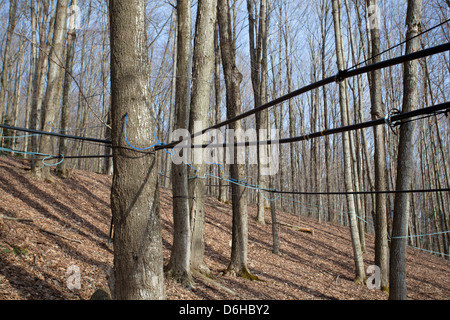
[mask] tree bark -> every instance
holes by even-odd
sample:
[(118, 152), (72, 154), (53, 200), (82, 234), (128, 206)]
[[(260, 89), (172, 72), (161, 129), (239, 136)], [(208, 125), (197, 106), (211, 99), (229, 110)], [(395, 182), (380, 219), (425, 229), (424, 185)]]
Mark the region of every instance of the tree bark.
[[(255, 7), (255, 0), (247, 0), (247, 4), (249, 27), (249, 36), (251, 64), (251, 76), (254, 98), (254, 102), (255, 108), (266, 103), (267, 79), (267, 25), (267, 0), (260, 0), (260, 5), (259, 14)], [(268, 130), (268, 109), (256, 114), (256, 122), (257, 140), (260, 141), (270, 139), (267, 135), (263, 137), (261, 129)], [(267, 188), (267, 181), (266, 177), (263, 173), (263, 165), (260, 160), (261, 154), (267, 155), (267, 145), (262, 145), (257, 148), (258, 170), (258, 186), (262, 188)], [(265, 225), (264, 211), (265, 213), (265, 199), (259, 191), (257, 203), (257, 212), (256, 221), (261, 224)], [(266, 147), (266, 150), (261, 150)]]
[[(220, 41), (223, 69), (226, 87), (227, 118), (231, 118), (239, 114), (241, 107), (240, 85), (242, 80), (242, 75), (237, 68), (235, 61), (235, 44), (231, 26), (231, 16), (229, 10), (229, 5), (227, 0), (218, 0), (218, 14)], [(247, 206), (247, 191), (245, 187), (232, 183), (232, 209), (233, 213), (232, 224), (232, 247), (230, 263), (227, 268), (227, 273), (250, 278), (251, 276), (247, 266), (248, 235)], [(238, 156), (236, 147), (230, 147), (233, 157), (227, 158), (234, 161), (230, 164), (231, 180), (242, 180), (244, 177), (244, 168), (242, 164), (238, 164), (237, 160)], [(241, 129), (241, 123), (238, 121), (229, 125), (229, 129), (237, 130)], [(234, 138), (232, 141), (227, 140), (228, 143), (234, 142)]]
[[(173, 134), (175, 118), (175, 100), (176, 96), (177, 62), (177, 53), (178, 31), (177, 25), (176, 9), (174, 8), (172, 14), (176, 16), (174, 18), (176, 26), (174, 34), (173, 50), (172, 59), (173, 61), (171, 85), (170, 102), (169, 122), (168, 131), (168, 139), (170, 142), (174, 140), (172, 134)], [(166, 175), (164, 181), (165, 181), (164, 186), (166, 188), (171, 188), (171, 180), (172, 166), (171, 155), (168, 153), (166, 153), (166, 162), (165, 171)]]
[[(33, 87), (35, 80), (36, 69), (37, 55), (37, 50), (36, 35), (37, 23), (35, 2), (36, 1), (32, 0), (30, 4), (31, 26), (31, 31), (32, 35), (30, 55), (30, 68), (28, 80), (27, 94), (25, 127), (29, 128), (31, 121), (31, 116), (33, 101)], [(30, 137), (26, 137), (24, 145), (24, 150), (29, 151)]]
[[(102, 43), (103, 60), (101, 69), (102, 81), (103, 112), (105, 113), (107, 127), (106, 125), (102, 129), (104, 139), (111, 140), (111, 109), (110, 100), (107, 95), (107, 88), (110, 76), (109, 73), (109, 59), (110, 53), (107, 49), (108, 44), (109, 40), (107, 36), (104, 36)], [(107, 157), (103, 159), (103, 173), (112, 176), (113, 172), (113, 161), (111, 157)], [(112, 150), (111, 146), (105, 145), (103, 148), (105, 154), (111, 154)], [(105, 31), (109, 33), (109, 16), (107, 16), (105, 23)], [(108, 10), (108, 3), (105, 3), (105, 10)]]
[[(68, 35), (67, 48), (65, 68), (63, 89), (63, 93), (61, 117), (61, 123), (60, 127), (64, 132), (64, 134), (69, 122), (70, 112), (70, 95), (72, 80), (72, 73), (74, 61), (74, 56), (76, 36), (75, 23), (71, 24), (72, 28), (68, 30)], [(67, 155), (67, 146), (65, 138), (59, 138), (59, 155)], [(61, 177), (68, 177), (69, 175), (67, 169), (65, 160), (57, 169), (57, 174)], [(77, 6), (77, 0), (72, 0), (72, 6)]]
[[(389, 258), (387, 232), (387, 196), (383, 193), (378, 193), (375, 197), (375, 264), (380, 268), (381, 274), (381, 289), (387, 291), (389, 287)], [(374, 142), (375, 188), (375, 191), (387, 190), (387, 176), (385, 146), (385, 126), (373, 126)], [(373, 120), (381, 118), (385, 118), (382, 105), (381, 86), (381, 70), (371, 71), (370, 79), (371, 116)], [(377, 56), (380, 52), (380, 35), (379, 28), (374, 23), (370, 29), (371, 49), (372, 63), (377, 63), (381, 61), (381, 56)], [(367, 0), (367, 6), (374, 6), (378, 7), (378, 0)]]
[(110, 0), (111, 73), (111, 95), (112, 137), (113, 145), (117, 147), (113, 149), (114, 172), (111, 196), (111, 206), (114, 224), (114, 287), (112, 291), (115, 299), (164, 299), (163, 256), (159, 205), (158, 174), (156, 163), (156, 155), (140, 153), (130, 149), (124, 138), (124, 119), (128, 117), (127, 137), (134, 145), (155, 143), (152, 131), (154, 127), (152, 109), (150, 105), (149, 69), (145, 20), (145, 0)]
[[(212, 78), (214, 63), (214, 33), (216, 21), (217, 7), (217, 0), (199, 0), (197, 11), (192, 74), (194, 79), (191, 92), (189, 130), (191, 134), (198, 130), (202, 130), (208, 126), (208, 111), (210, 103), (211, 77)], [(195, 152), (200, 152), (200, 159), (201, 163), (193, 162), (198, 174), (198, 178), (188, 180), (192, 235), (191, 243), (191, 267), (200, 271), (208, 272), (209, 269), (204, 261), (204, 256), (205, 244), (204, 240), (205, 224), (205, 212), (204, 199), (206, 192), (205, 185), (206, 181), (205, 177), (206, 169), (205, 159), (202, 157), (203, 149), (194, 149), (193, 159), (197, 158)], [(201, 144), (206, 140), (201, 135), (198, 142)], [(201, 128), (194, 128), (200, 123)], [(196, 175), (193, 171), (190, 176)], [(198, 144), (195, 140), (193, 144)]]
[[(47, 29), (49, 1), (47, 0), (39, 4), (43, 16), (39, 34), (40, 44), (39, 56), (36, 63), (35, 75), (33, 80), (32, 99), (32, 106), (30, 114), (30, 125), (31, 129), (41, 129), (42, 105), (44, 90), (45, 78), (47, 75), (48, 64), (49, 60), (48, 58), (51, 38), (53, 37), (53, 32), (54, 18), (50, 18), (48, 33)], [(37, 136), (32, 136), (30, 139), (30, 147), (32, 152), (37, 152), (39, 140)], [(38, 161), (32, 160), (31, 168), (33, 171)], [(33, 34), (35, 43), (36, 43), (36, 36)]]
[[(288, 24), (286, 33), (284, 31), (285, 50), (286, 62), (285, 60), (286, 68), (287, 92), (292, 92), (292, 71), (293, 67), (292, 50), (292, 43), (290, 30), (289, 26)], [(288, 103), (289, 125), (289, 136), (294, 138), (295, 134), (296, 118), (294, 114), (294, 108), (293, 99), (289, 99)], [(295, 144), (290, 144), (289, 148), (290, 152), (290, 167), (292, 172), (295, 172), (296, 168), (295, 163), (296, 156), (295, 153)], [(293, 191), (296, 186), (296, 182), (294, 173), (291, 176), (291, 188)], [(280, 119), (280, 124), (282, 124), (282, 120)], [(280, 118), (282, 118), (281, 113)], [(281, 53), (280, 58), (281, 60)], [(299, 213), (300, 216), (300, 210)]]
[[(322, 79), (326, 79), (326, 48), (327, 30), (329, 6), (327, 0), (321, 0), (321, 15), (322, 21), (320, 26), (321, 34), (321, 40), (322, 40), (320, 49), (321, 67), (321, 71)], [(326, 135), (324, 143), (324, 151), (326, 178), (326, 192), (331, 192), (331, 184), (330, 153), (330, 139)], [(327, 86), (323, 86), (322, 89), (323, 102), (324, 118), (324, 130), (329, 129), (328, 105)], [(330, 198), (326, 198), (327, 204), (325, 208), (328, 214), (327, 217), (327, 221), (335, 222), (335, 215), (334, 211), (331, 206), (330, 202)]]
[(0, 124), (4, 123), (3, 122), (3, 116), (7, 114), (8, 107), (5, 103), (5, 99), (7, 91), (7, 82), (9, 70), (10, 58), (10, 52), (13, 32), (14, 32), (16, 26), (17, 16), (17, 7), (19, 1), (15, 0), (10, 1), (8, 30), (7, 30), (5, 48), (3, 62), (2, 75), (0, 79), (1, 83), (0, 84)]
[[(356, 192), (361, 191), (361, 183), (360, 176), (362, 175), (361, 164), (358, 160), (361, 159), (360, 149), (356, 147), (357, 142), (359, 139), (359, 132), (349, 132), (350, 142), (350, 147), (352, 156), (353, 174), (353, 184)], [(363, 253), (366, 252), (365, 239), (365, 227), (364, 220), (366, 219), (365, 214), (365, 210), (363, 210), (362, 199), (361, 195), (354, 195), (356, 209), (360, 216), (358, 220), (359, 232), (361, 248)], [(358, 122), (357, 115), (361, 107), (356, 98), (356, 83), (361, 84), (361, 75), (352, 78), (354, 85), (352, 89), (352, 93), (354, 102), (354, 118), (355, 122)], [(354, 39), (352, 26), (348, 23), (347, 25), (350, 43), (351, 53), (353, 61), (358, 61), (359, 58), (356, 52), (356, 47)], [(350, 12), (347, 0), (344, 0), (344, 5), (346, 9), (347, 19), (350, 20)], [(349, 122), (351, 118), (350, 109), (347, 107), (348, 116)]]
[[(279, 226), (277, 221), (276, 210), (276, 206), (274, 201), (271, 201), (270, 204), (271, 215), (272, 223), (272, 232), (273, 244), (273, 248), (272, 252), (276, 255), (280, 255), (279, 246), (279, 239), (278, 230)], [(270, 177), (269, 183), (269, 187), (272, 188), (274, 187), (274, 177)]]
[[(188, 171), (186, 163), (176, 164), (172, 162), (173, 217), (174, 223), (173, 246), (166, 274), (188, 287), (192, 285), (192, 278), (190, 269), (191, 249), (191, 233), (188, 194)], [(189, 129), (189, 123), (190, 82), (191, 52), (191, 0), (179, 0), (177, 3), (177, 26), (178, 30), (177, 43), (177, 58), (175, 110), (174, 129)], [(183, 149), (181, 153), (189, 152), (189, 149)], [(174, 136), (175, 141), (180, 138)]]
[[(355, 263), (355, 282), (365, 282), (365, 277), (364, 266), (356, 216), (354, 198), (352, 194), (347, 194), (347, 201), (351, 232), (353, 250)], [(341, 26), (340, 9), (340, 5), (338, 0), (332, 0), (332, 6), (335, 34), (335, 40), (337, 59), (337, 66), (339, 70), (344, 70), (345, 66), (343, 54)], [(351, 159), (350, 142), (349, 133), (343, 133), (342, 136), (343, 143), (344, 169), (344, 176), (346, 191), (349, 192), (353, 192), (352, 173), (351, 175), (352, 166)], [(339, 82), (339, 98), (341, 109), (341, 125), (345, 126), (349, 124), (347, 113), (348, 104), (347, 93), (347, 82), (345, 80)]]
[[(214, 37), (214, 49), (215, 53), (214, 70), (214, 77), (215, 99), (215, 119), (216, 123), (220, 122), (222, 118), (221, 103), (222, 99), (221, 94), (221, 56), (219, 42), (219, 27), (217, 19), (217, 12), (216, 14), (216, 23)], [(224, 203), (227, 201), (227, 191), (228, 187), (225, 185), (229, 184), (223, 179), (218, 179), (219, 185), (218, 200)], [(225, 173), (227, 167), (225, 161), (225, 148), (220, 148), (217, 156), (219, 160), (223, 163), (222, 167), (217, 167), (218, 171), (217, 172), (219, 177), (224, 177)]]
[[(59, 105), (61, 90), (63, 70), (64, 52), (64, 46), (68, 0), (58, 0), (56, 9), (54, 30), (53, 35), (52, 46), (50, 50), (49, 57), (48, 81), (43, 104), (42, 130), (45, 131), (51, 131), (51, 125), (55, 125), (58, 115)], [(45, 154), (49, 155), (53, 153), (52, 141), (50, 136), (46, 135), (40, 136), (39, 152)], [(43, 164), (43, 162), (37, 162), (33, 170), (34, 175), (40, 178), (47, 179), (51, 178), (50, 167)]]
[[(410, 206), (410, 199), (411, 195), (408, 193), (401, 193), (396, 195), (394, 203), (394, 212), (391, 247), (390, 262), (390, 281), (389, 300), (405, 300), (407, 296), (406, 283), (406, 250), (408, 231), (408, 225)], [(413, 171), (414, 147), (414, 136), (415, 122), (409, 122), (404, 124), (400, 127), (397, 166), (396, 190), (406, 190), (410, 188)], [(418, 61), (414, 60), (404, 64), (403, 95), (403, 99), (402, 112), (408, 112), (417, 108), (418, 101), (417, 97), (418, 93)], [(422, 16), (422, 0), (409, 0), (408, 3), (406, 21), (407, 30), (406, 37), (407, 41), (405, 55), (419, 50), (419, 38), (410, 39), (420, 33), (420, 28)]]
[[(255, 108), (267, 102), (266, 96), (267, 86), (267, 21), (267, 0), (260, 0), (259, 14), (255, 7), (255, 0), (247, 0), (248, 21), (249, 31), (251, 75)], [(256, 114), (256, 124), (257, 140), (262, 141), (270, 138), (267, 136), (262, 136), (260, 129), (269, 130), (268, 118), (269, 114), (267, 109)], [(262, 145), (257, 148), (258, 168), (258, 184), (262, 189), (267, 187), (267, 180), (263, 173), (263, 166), (260, 160), (261, 154), (267, 154), (267, 145)], [(265, 225), (264, 214), (265, 203), (263, 195), (259, 192), (258, 195), (258, 206), (257, 210), (256, 221), (261, 224)], [(266, 148), (266, 151), (261, 149)]]

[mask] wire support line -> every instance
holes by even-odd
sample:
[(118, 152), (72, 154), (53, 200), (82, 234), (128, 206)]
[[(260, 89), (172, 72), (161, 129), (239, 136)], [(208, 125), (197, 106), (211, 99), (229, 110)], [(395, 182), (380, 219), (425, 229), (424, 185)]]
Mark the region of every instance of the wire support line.
[[(186, 146), (182, 146), (176, 145), (173, 147), (169, 144), (165, 144), (159, 141), (155, 134), (158, 143), (146, 148), (137, 148), (133, 146), (127, 141), (130, 148), (125, 147), (111, 146), (113, 148), (119, 148), (126, 149), (145, 154), (153, 154), (155, 150), (163, 149), (170, 154), (165, 148), (212, 148), (215, 147), (240, 146), (282, 144), (303, 141), (324, 136), (350, 131), (356, 130), (383, 124), (396, 125), (402, 125), (400, 121), (418, 116), (429, 115), (434, 115), (438, 113), (446, 113), (450, 111), (450, 102), (446, 102), (440, 104), (412, 111), (404, 113), (397, 113), (389, 117), (389, 120), (384, 118), (332, 129), (317, 132), (301, 136), (276, 140), (255, 141), (215, 144), (209, 144)], [(0, 128), (16, 131), (31, 133), (38, 135), (46, 135), (69, 139), (112, 145), (112, 141), (103, 139), (84, 137), (53, 132), (44, 131), (0, 124)], [(110, 157), (113, 155), (105, 155), (100, 157)], [(145, 151), (154, 147), (153, 151)], [(123, 130), (126, 132), (126, 122)], [(55, 158), (62, 156), (51, 156)]]
[[(411, 53), (376, 63), (371, 64), (351, 70), (339, 70), (337, 74), (313, 83), (291, 92), (267, 103), (236, 116), (197, 132), (191, 135), (191, 138), (203, 135), (205, 133), (210, 130), (219, 128), (237, 121), (250, 116), (295, 97), (307, 92), (321, 87), (334, 82), (339, 82), (344, 80), (347, 78), (366, 73), (376, 70), (385, 68), (410, 61), (426, 57), (432, 55), (445, 52), (450, 50), (450, 42), (436, 46)], [(182, 141), (176, 141), (164, 145), (156, 146), (155, 150), (170, 148), (172, 148)]]
[[(47, 158), (45, 160), (60, 159), (66, 160), (73, 159), (86, 159), (107, 158), (112, 158), (113, 156), (112, 154), (106, 155), (91, 155), (75, 156), (53, 155), (46, 155), (37, 153), (33, 153), (15, 150), (2, 150), (2, 148), (0, 148), (0, 152), (16, 153), (23, 154), (29, 154), (33, 156), (33, 158), (28, 159), (24, 158), (20, 158), (20, 160), (24, 161), (28, 161), (39, 160), (43, 157)], [(12, 158), (16, 158), (18, 157), (11, 156), (7, 156), (6, 157)]]
[(71, 156), (61, 156), (63, 155), (53, 156), (49, 157), (49, 159), (59, 159), (63, 158), (68, 160), (69, 159), (85, 159), (104, 158), (110, 158), (114, 156), (111, 154), (107, 154), (109, 155), (89, 155)]
[(403, 236), (399, 236), (391, 237), (391, 239), (406, 238), (423, 237), (427, 236), (438, 235), (443, 234), (450, 233), (450, 231), (443, 231), (441, 232), (437, 232), (425, 234), (415, 235)]
[(77, 128), (75, 127), (63, 128), (53, 127), (51, 123), (49, 122), (48, 121), (47, 125), (51, 128), (52, 132), (56, 132), (57, 131), (61, 132), (78, 131), (94, 129), (102, 128), (105, 126), (99, 126), (85, 127), (81, 127)]
[(59, 133), (53, 132), (44, 131), (40, 130), (32, 129), (17, 127), (1, 124), (0, 123), (0, 128), (1, 128), (9, 130), (25, 132), (43, 135), (53, 136), (63, 138), (77, 140), (93, 142), (104, 144), (111, 144), (113, 143), (109, 140), (85, 137), (78, 136)]
[[(443, 113), (447, 114), (450, 110), (450, 102), (446, 102), (440, 104), (404, 113), (397, 112), (393, 114), (389, 113), (387, 117), (379, 119), (321, 131), (301, 136), (276, 140), (254, 141), (241, 142), (217, 144), (209, 144), (186, 146), (175, 146), (172, 148), (206, 148), (236, 146), (242, 146), (280, 144), (298, 142), (329, 135), (372, 127), (377, 125), (386, 124), (391, 127), (400, 125), (406, 122), (423, 119), (424, 115), (431, 116)], [(52, 132), (43, 131), (10, 126), (6, 125), (0, 125), (1, 128), (39, 134), (66, 138), (104, 144), (113, 144), (110, 140), (83, 137)], [(331, 193), (317, 192), (307, 192), (277, 191), (287, 194), (313, 194), (317, 195), (326, 194), (374, 194), (378, 193), (425, 192), (433, 192), (450, 191), (450, 189), (430, 189), (428, 190), (383, 191), (336, 192)], [(149, 147), (143, 148), (138, 148), (131, 145), (128, 140), (126, 134), (127, 117), (126, 115), (124, 128), (126, 141), (130, 148), (115, 146), (110, 146), (113, 148), (121, 148), (144, 154), (152, 154), (157, 150), (149, 151), (145, 151), (159, 146), (164, 149), (167, 153), (172, 154), (165, 148), (170, 146), (162, 143), (154, 133), (157, 143)], [(95, 158), (105, 158), (114, 156), (110, 154), (105, 155), (66, 156), (60, 155), (45, 155), (31, 152), (27, 154), (38, 156), (43, 156), (47, 159), (72, 159)], [(25, 153), (25, 151), (6, 150), (9, 152), (16, 153)], [(409, 120), (404, 122), (402, 120), (414, 118), (418, 116), (422, 118)], [(262, 191), (274, 192), (274, 190), (267, 189)]]
[(403, 41), (379, 53), (363, 61), (356, 64), (347, 70), (355, 69), (353, 68), (355, 68), (367, 62), (372, 60), (377, 57), (394, 49), (414, 39), (415, 38), (419, 37), (424, 34), (429, 32), (449, 22), (450, 22), (450, 18), (430, 28), (419, 33), (414, 36)]
[[(145, 155), (154, 154), (155, 152), (154, 150), (150, 151), (141, 151), (133, 147), (119, 146), (113, 146), (111, 140), (107, 140), (103, 139), (93, 138), (78, 136), (46, 131), (31, 129), (0, 124), (0, 128), (11, 130), (32, 133), (34, 134), (28, 136), (46, 135), (51, 136), (62, 138), (84, 141), (89, 143), (93, 143), (110, 145), (111, 148), (128, 150)], [(100, 157), (112, 157), (112, 155), (98, 155), (94, 156), (86, 156), (91, 158)], [(65, 159), (73, 159), (80, 158), (80, 156), (69, 156)], [(62, 155), (56, 156), (49, 155), (49, 157), (54, 158), (62, 158)], [(19, 153), (22, 151), (17, 151), (15, 152)]]
[[(214, 148), (235, 146), (239, 147), (246, 146), (267, 145), (276, 144), (283, 144), (304, 141), (325, 136), (373, 127), (379, 125), (386, 124), (390, 126), (397, 126), (402, 124), (401, 121), (419, 116), (428, 115), (435, 115), (439, 113), (448, 113), (450, 110), (450, 102), (445, 102), (443, 103), (403, 113), (396, 113), (389, 116), (389, 119), (383, 118), (345, 126), (324, 130), (300, 136), (273, 140), (256, 141), (234, 142), (228, 142), (216, 144), (208, 144), (185, 146), (187, 145), (177, 145), (171, 148)], [(162, 146), (163, 149), (166, 146)]]
[[(445, 231), (441, 232), (438, 232), (426, 234), (417, 235), (401, 236), (397, 236), (391, 237), (387, 232), (387, 237), (389, 242), (391, 242), (393, 238), (394, 239), (408, 238), (421, 237), (450, 233), (450, 231)], [(450, 257), (450, 254), (442, 253), (443, 252), (438, 252), (415, 246), (409, 245), (408, 243), (408, 247), (410, 247), (416, 249), (433, 254), (437, 255), (446, 256)], [(356, 214), (355, 214), (357, 218), (374, 228), (376, 227), (371, 223), (360, 217)], [(348, 212), (346, 213), (350, 213), (352, 212)]]
[(420, 250), (426, 252), (437, 255), (445, 256), (450, 257), (450, 254), (448, 254), (440, 252), (435, 251), (422, 248), (410, 245), (408, 245), (409, 247)]
[[(191, 135), (191, 138), (202, 135), (209, 130), (216, 129), (247, 117), (299, 95), (330, 83), (343, 80), (347, 78), (379, 69), (421, 58), (446, 51), (450, 51), (450, 42), (444, 44), (405, 55), (352, 70), (341, 70), (335, 75), (308, 85), (246, 112), (205, 129)], [(387, 122), (385, 118), (334, 129), (330, 129), (315, 133), (298, 137), (275, 140), (270, 140), (259, 142), (254, 142), (234, 143), (235, 146), (263, 144), (284, 143), (288, 143), (305, 140), (346, 131), (356, 130), (381, 124)], [(112, 141), (102, 139), (83, 137), (39, 130), (16, 127), (0, 124), (0, 128), (38, 134), (42, 134), (47, 135), (70, 139), (93, 142), (112, 145)], [(433, 112), (444, 109), (449, 108), (449, 102), (446, 103), (406, 113), (398, 114), (392, 116), (390, 121), (395, 121), (415, 116)], [(153, 150), (147, 152), (130, 145), (131, 150), (147, 154), (151, 154), (159, 150), (167, 150), (175, 147), (179, 148), (182, 146), (177, 146), (181, 141), (171, 142), (167, 144), (161, 142), (157, 139), (158, 143), (150, 147)], [(206, 145), (200, 146), (196, 145), (190, 146), (191, 148), (233, 145), (231, 144), (219, 144), (217, 145)], [(127, 149), (126, 147), (111, 146), (114, 148), (122, 148)], [(150, 148), (143, 148), (146, 150)]]
[(337, 192), (307, 192), (287, 191), (283, 191), (268, 189), (260, 189), (264, 191), (271, 193), (283, 194), (300, 195), (343, 195), (354, 194), (358, 195), (377, 194), (387, 194), (410, 193), (421, 193), (444, 192), (450, 192), (450, 188), (442, 188), (438, 189), (424, 189), (402, 190), (386, 190), (364, 191), (359, 191)]
[(0, 139), (10, 140), (11, 139), (22, 139), (31, 137), (40, 136), (37, 134), (32, 134), (28, 135), (14, 136), (0, 136)]
[[(45, 157), (40, 161), (46, 166), (51, 167), (60, 165), (65, 159), (64, 155), (57, 156), (40, 153), (36, 152), (18, 151), (7, 148), (0, 147), (0, 152), (6, 152), (14, 154), (16, 153), (20, 154), (36, 156)], [(58, 162), (53, 164), (46, 162), (47, 160), (51, 160), (54, 159), (62, 159)]]

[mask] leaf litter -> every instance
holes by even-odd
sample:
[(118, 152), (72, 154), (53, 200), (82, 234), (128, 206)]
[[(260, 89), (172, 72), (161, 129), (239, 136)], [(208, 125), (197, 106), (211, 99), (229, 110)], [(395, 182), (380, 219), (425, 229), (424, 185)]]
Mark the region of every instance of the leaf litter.
[[(113, 248), (108, 242), (111, 218), (110, 201), (111, 176), (89, 172), (74, 170), (71, 178), (63, 179), (55, 177), (51, 183), (31, 178), (28, 161), (0, 157), (0, 243), (0, 300), (87, 300), (99, 288), (107, 288), (107, 271), (113, 264)], [(231, 226), (232, 216), (231, 205), (222, 203), (213, 197), (207, 197), (205, 209), (205, 261), (211, 272), (206, 276), (194, 273), (195, 287), (188, 289), (166, 278), (165, 283), (166, 298), (170, 300), (232, 300), (236, 299), (293, 300), (387, 300), (388, 294), (354, 282), (354, 265), (349, 228), (328, 222), (318, 223), (316, 219), (295, 216), (285, 212), (277, 212), (278, 220), (286, 224), (280, 227), (280, 255), (272, 254), (272, 231), (270, 211), (266, 209), (266, 225), (256, 224), (256, 206), (248, 206), (248, 266), (250, 271), (263, 281), (253, 281), (224, 274), (231, 252)], [(435, 300), (450, 299), (450, 261), (412, 248), (408, 248), (407, 261), (407, 287), (408, 299), (423, 300)], [(160, 196), (164, 261), (169, 261), (173, 228), (171, 190), (160, 188)], [(374, 235), (366, 234), (367, 250), (364, 254), (365, 268), (374, 264)], [(78, 288), (68, 285), (72, 274), (67, 272), (73, 264), (79, 268), (80, 283)], [(314, 230), (314, 234), (300, 232), (286, 225), (298, 226)]]

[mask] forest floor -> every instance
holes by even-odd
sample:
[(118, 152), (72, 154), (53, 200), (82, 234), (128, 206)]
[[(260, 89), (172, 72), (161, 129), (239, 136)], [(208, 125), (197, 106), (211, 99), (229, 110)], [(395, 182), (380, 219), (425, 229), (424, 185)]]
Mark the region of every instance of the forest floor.
[[(70, 179), (55, 178), (51, 183), (31, 178), (28, 162), (0, 157), (0, 300), (88, 300), (96, 289), (107, 287), (106, 271), (113, 264), (113, 249), (108, 244), (110, 221), (110, 195), (111, 177), (90, 172), (74, 171)], [(267, 225), (260, 225), (255, 222), (256, 208), (249, 205), (249, 238), (248, 263), (250, 271), (264, 281), (254, 281), (222, 274), (227, 265), (231, 250), (231, 206), (209, 197), (206, 201), (205, 261), (211, 270), (213, 281), (195, 275), (195, 287), (189, 290), (171, 280), (166, 280), (166, 297), (170, 300), (182, 299), (193, 300), (249, 299), (278, 300), (355, 300), (387, 300), (388, 294), (354, 282), (354, 265), (349, 228), (328, 223), (319, 223), (314, 219), (301, 217), (299, 226), (315, 230), (313, 234), (296, 231), (284, 226), (280, 227), (280, 256), (272, 253), (272, 229), (269, 209), (266, 214)], [(408, 299), (427, 300), (437, 300), (450, 299), (450, 261), (426, 253), (409, 247), (407, 253), (407, 285)], [(161, 189), (161, 209), (165, 263), (169, 258), (173, 232), (171, 190)], [(374, 237), (368, 233), (366, 240), (367, 251), (364, 255), (365, 268), (374, 263)], [(298, 217), (279, 211), (278, 216), (283, 223), (298, 225)], [(81, 280), (79, 289), (69, 289), (74, 273), (78, 268)]]

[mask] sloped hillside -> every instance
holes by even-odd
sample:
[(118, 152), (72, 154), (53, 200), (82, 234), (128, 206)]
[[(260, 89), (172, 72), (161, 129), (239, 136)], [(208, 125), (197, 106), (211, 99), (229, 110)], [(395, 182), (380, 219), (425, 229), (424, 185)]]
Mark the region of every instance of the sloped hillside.
[[(111, 177), (88, 172), (74, 171), (70, 179), (55, 178), (51, 183), (30, 178), (28, 163), (1, 157), (0, 165), (0, 300), (19, 299), (88, 299), (96, 289), (107, 286), (106, 269), (113, 264), (113, 249), (108, 243), (110, 220), (109, 202)], [(280, 256), (273, 255), (270, 215), (267, 211), (267, 225), (263, 226), (255, 224), (256, 207), (249, 207), (249, 269), (263, 281), (252, 281), (223, 275), (221, 271), (226, 268), (231, 248), (231, 206), (219, 202), (213, 198), (208, 198), (206, 210), (206, 263), (210, 267), (214, 280), (196, 277), (196, 285), (191, 291), (171, 281), (166, 281), (167, 299), (387, 299), (387, 294), (369, 289), (352, 281), (354, 273), (350, 236), (348, 228), (330, 224), (319, 224), (314, 220), (301, 217), (300, 226), (315, 230), (313, 235), (281, 227)], [(407, 273), (408, 299), (450, 299), (450, 263), (443, 259), (409, 248)], [(163, 240), (165, 261), (169, 258), (173, 231), (170, 190), (161, 189), (161, 206), (163, 222)], [(366, 267), (374, 263), (373, 236), (367, 235), (368, 252), (364, 254)], [(285, 223), (298, 226), (298, 218), (281, 212), (278, 218)], [(79, 289), (73, 287), (73, 275), (78, 269), (81, 281)]]

